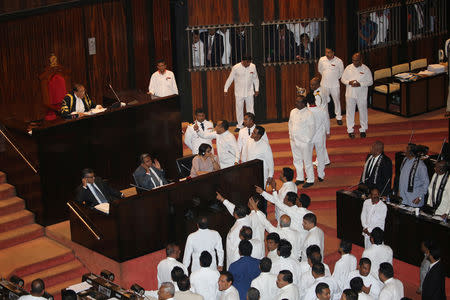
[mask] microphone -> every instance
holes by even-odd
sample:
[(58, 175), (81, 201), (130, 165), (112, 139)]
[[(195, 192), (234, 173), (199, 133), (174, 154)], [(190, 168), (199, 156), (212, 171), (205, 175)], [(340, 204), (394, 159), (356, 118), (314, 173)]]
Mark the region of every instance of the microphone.
[(228, 149), (228, 153), (232, 154), (237, 160), (238, 162), (240, 158), (238, 157), (233, 153), (229, 150)]
[(363, 183), (364, 180), (362, 180), (356, 184), (345, 189), (343, 190), (347, 191), (357, 186), (362, 183)]
[(391, 178), (389, 178), (385, 185), (384, 186), (384, 187), (381, 193), (379, 194), (382, 196), (387, 186), (387, 185), (391, 180)]
[(140, 189), (146, 191), (152, 191), (149, 189), (138, 186), (134, 184), (130, 184), (130, 186), (132, 186), (138, 189)]
[(446, 138), (444, 138), (444, 140), (442, 144), (440, 152), (437, 158), (437, 160), (438, 162), (442, 154), (443, 148), (445, 144), (446, 140)]
[(109, 89), (110, 88), (114, 95), (117, 101), (111, 105), (111, 109), (112, 108), (120, 107), (121, 105), (121, 101), (117, 94), (113, 88), (111, 84), (108, 84)]
[(411, 143), (414, 132), (414, 130), (412, 127), (411, 133), (408, 144), (410, 144)]
[(178, 163), (186, 170), (190, 172), (191, 172), (191, 170), (185, 166), (182, 162)]

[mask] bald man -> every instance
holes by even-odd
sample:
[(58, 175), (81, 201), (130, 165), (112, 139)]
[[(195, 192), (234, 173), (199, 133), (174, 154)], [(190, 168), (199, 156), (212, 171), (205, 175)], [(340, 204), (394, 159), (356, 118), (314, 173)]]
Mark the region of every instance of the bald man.
[(428, 197), (427, 204), (435, 210), (435, 214), (444, 218), (447, 218), (450, 212), (450, 185), (448, 184), (449, 172), (447, 163), (444, 161), (438, 161), (434, 167), (435, 173), (431, 179), (428, 189)]
[(357, 105), (359, 113), (360, 125), (359, 131), (361, 138), (365, 138), (368, 127), (367, 97), (368, 93), (368, 87), (374, 83), (370, 69), (362, 63), (362, 58), (360, 53), (355, 53), (352, 57), (352, 63), (346, 67), (341, 78), (341, 82), (346, 85), (346, 121), (348, 134), (351, 139), (355, 139), (354, 128), (355, 110)]
[(30, 295), (21, 296), (19, 299), (22, 300), (47, 300), (43, 296), (45, 292), (45, 285), (43, 281), (43, 280), (38, 278), (38, 279), (33, 280), (31, 284), (31, 288)]
[(392, 163), (391, 159), (384, 154), (384, 144), (380, 141), (375, 141), (371, 148), (370, 153), (367, 155), (366, 160), (360, 180), (361, 184), (366, 186), (369, 189), (375, 188), (379, 191), (381, 196), (387, 195), (391, 192), (392, 178)]

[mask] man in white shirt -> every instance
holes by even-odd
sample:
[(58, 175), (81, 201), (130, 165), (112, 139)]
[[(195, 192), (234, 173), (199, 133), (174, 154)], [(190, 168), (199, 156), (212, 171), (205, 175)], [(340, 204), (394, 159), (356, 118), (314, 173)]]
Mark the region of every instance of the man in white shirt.
[(167, 257), (158, 263), (157, 269), (158, 289), (163, 282), (172, 282), (171, 272), (174, 267), (178, 266), (183, 270), (186, 275), (188, 275), (188, 270), (181, 262), (177, 261), (180, 255), (181, 251), (179, 246), (174, 244), (169, 244), (166, 248), (166, 253)]
[(241, 161), (244, 162), (250, 161), (256, 159), (262, 160), (263, 164), (264, 184), (267, 185), (267, 183), (272, 181), (274, 170), (274, 162), (273, 157), (272, 150), (268, 142), (261, 138), (265, 135), (265, 129), (261, 126), (256, 126), (251, 135), (251, 137), (244, 146), (242, 152)]
[(226, 28), (219, 28), (221, 29), (217, 30), (217, 33), (223, 37), (224, 51), (221, 59), (222, 63), (222, 65), (230, 65), (231, 55), (232, 48), (231, 50), (230, 35), (230, 30)]
[(220, 275), (218, 283), (219, 289), (219, 291), (218, 300), (240, 300), (239, 294), (236, 288), (232, 285), (234, 280), (233, 276), (230, 272), (224, 271), (223, 270)]
[(260, 300), (272, 300), (276, 297), (278, 293), (278, 289), (276, 284), (277, 276), (270, 273), (271, 268), (272, 266), (272, 262), (270, 258), (265, 257), (261, 259), (259, 267), (261, 271), (260, 275), (251, 282), (251, 287), (255, 288), (259, 291), (260, 295)]
[(199, 130), (198, 124), (194, 124), (194, 129), (197, 133), (199, 137), (206, 139), (216, 139), (217, 152), (219, 160), (220, 168), (222, 169), (238, 164), (239, 158), (239, 154), (237, 146), (236, 138), (232, 133), (228, 131), (229, 125), (228, 121), (224, 120), (218, 122), (213, 132), (204, 132)]
[(367, 101), (368, 87), (374, 83), (370, 69), (362, 63), (361, 53), (355, 53), (352, 57), (352, 63), (346, 67), (341, 78), (341, 82), (346, 85), (346, 91), (345, 95), (346, 99), (346, 117), (347, 131), (351, 139), (355, 138), (354, 129), (355, 108), (358, 107), (360, 123), (360, 128), (359, 130), (361, 138), (365, 138), (368, 127), (368, 120)]
[(269, 233), (266, 237), (267, 252), (267, 257), (273, 262), (278, 259), (278, 256), (277, 251), (280, 239), (280, 237), (277, 233), (273, 232), (271, 233)]
[(302, 300), (316, 300), (316, 286), (320, 283), (326, 283), (329, 287), (330, 291), (331, 299), (335, 300), (339, 300), (342, 292), (340, 288), (338, 283), (335, 281), (333, 277), (327, 276), (325, 274), (325, 266), (321, 263), (317, 263), (312, 266), (312, 274), (315, 279), (314, 283), (307, 289), (305, 294)]
[[(315, 105), (322, 108), (326, 111), (328, 116), (328, 106), (327, 106), (329, 99), (323, 97), (320, 85), (320, 81), (318, 77), (315, 77), (310, 80), (310, 93), (307, 97), (307, 102), (309, 98), (312, 98), (311, 95), (314, 97), (315, 101)], [(310, 104), (309, 102), (308, 105)]]
[(206, 116), (204, 111), (201, 107), (195, 110), (195, 118), (194, 122), (187, 127), (184, 137), (184, 142), (192, 152), (192, 154), (198, 154), (199, 150), (199, 146), (204, 143), (209, 144), (212, 148), (212, 143), (211, 139), (202, 138), (194, 131), (194, 126), (197, 125), (200, 131), (205, 132), (212, 132), (214, 129), (213, 122), (206, 120)]
[(279, 245), (277, 250), (278, 258), (274, 259), (272, 265), (271, 274), (277, 275), (280, 271), (284, 270), (288, 270), (292, 273), (293, 281), (298, 289), (300, 282), (301, 276), (300, 269), (300, 265), (299, 261), (293, 258), (291, 254), (292, 252), (292, 246), (290, 242), (284, 239), (280, 239)]
[(293, 33), (295, 41), (298, 47), (301, 43), (301, 38), (302, 34), (307, 34), (313, 42), (317, 37), (318, 39), (320, 31), (319, 27), (319, 23), (317, 22), (304, 22), (300, 23), (286, 24), (287, 28)]
[(254, 96), (258, 96), (259, 92), (259, 81), (257, 71), (255, 65), (251, 62), (251, 58), (247, 56), (243, 56), (241, 62), (233, 66), (233, 67), (224, 87), (224, 92), (226, 97), (229, 88), (234, 80), (234, 87), (236, 103), (236, 110), (237, 124), (236, 133), (242, 127), (243, 121), (243, 117), (244, 101), (245, 103), (247, 112), (254, 113)]
[(377, 33), (375, 38), (373, 42), (372, 41), (373, 45), (383, 44), (383, 43), (387, 42), (387, 39), (389, 27), (389, 18), (390, 18), (388, 9), (384, 9), (386, 10), (378, 10), (374, 12), (370, 13), (370, 20), (376, 24), (377, 24)]
[(317, 300), (330, 300), (331, 298), (331, 292), (328, 284), (324, 282), (320, 282), (322, 283), (318, 283), (315, 289), (316, 297), (317, 295)]
[[(290, 168), (283, 168), (279, 178), (282, 183), (283, 183), (281, 187), (277, 192), (276, 187), (276, 181), (272, 180), (270, 183), (273, 191), (272, 195), (266, 192), (260, 187), (256, 187), (256, 192), (264, 197), (268, 201), (275, 204), (275, 216), (278, 223), (281, 215), (284, 214), (288, 214), (291, 218), (292, 227), (297, 230), (301, 227), (303, 215), (297, 220), (294, 215), (295, 215), (294, 209), (297, 208), (294, 202), (294, 205), (290, 205), (290, 202), (285, 204), (285, 198), (288, 192), (291, 192), (297, 194), (298, 190), (297, 186), (293, 181), (294, 175), (294, 171)], [(284, 207), (286, 204), (287, 208)], [(292, 206), (292, 210), (290, 209)]]
[(394, 272), (392, 264), (387, 262), (380, 263), (379, 272), (379, 279), (383, 282), (384, 286), (379, 295), (379, 300), (399, 300), (404, 297), (404, 288), (402, 282), (399, 280), (394, 278)]
[(201, 254), (199, 259), (201, 267), (197, 270), (192, 272), (190, 276), (192, 291), (200, 295), (205, 299), (217, 299), (218, 291), (218, 281), (221, 274), (215, 269), (211, 268), (211, 264), (213, 259), (211, 255), (208, 251), (203, 251)]
[(355, 256), (351, 254), (352, 247), (352, 243), (341, 239), (340, 245), (338, 251), (341, 255), (341, 258), (336, 262), (333, 274), (333, 278), (337, 281), (341, 289), (345, 289), (350, 272), (356, 270), (357, 264), (357, 260)]
[(295, 103), (296, 108), (291, 110), (288, 124), (289, 130), (290, 143), (293, 157), (293, 162), (297, 172), (296, 186), (297, 185), (304, 183), (303, 165), (304, 165), (307, 177), (307, 181), (302, 187), (307, 188), (314, 184), (314, 171), (312, 161), (312, 154), (313, 146), (312, 141), (315, 131), (315, 124), (314, 117), (311, 111), (308, 110), (306, 100), (303, 95), (297, 95)]
[(308, 246), (315, 245), (320, 246), (322, 258), (323, 257), (324, 245), (324, 233), (321, 229), (316, 226), (317, 222), (316, 216), (312, 213), (307, 213), (303, 218), (303, 225), (304, 229), (308, 231), (308, 233), (303, 244), (301, 261), (302, 261), (307, 259), (306, 250)]
[(193, 31), (192, 40), (192, 65), (194, 68), (197, 67), (204, 67), (205, 63), (204, 48), (205, 48), (203, 43), (200, 39), (199, 33), (198, 29)]
[(47, 300), (43, 296), (45, 292), (45, 285), (43, 280), (39, 278), (34, 280), (33, 280), (31, 284), (31, 288), (30, 295), (25, 295), (18, 298), (18, 299), (23, 300)]
[(386, 214), (387, 214), (387, 207), (385, 203), (381, 201), (378, 189), (374, 188), (371, 191), (370, 198), (364, 201), (362, 210), (360, 218), (363, 230), (362, 233), (365, 239), (365, 247), (366, 249), (372, 245), (370, 241), (370, 234), (374, 228), (378, 227), (384, 230)]
[[(291, 271), (287, 270), (282, 270), (278, 273), (276, 282), (277, 286), (279, 289), (278, 295), (276, 299), (279, 300), (287, 299), (292, 300), (300, 300), (298, 293), (298, 288), (293, 282), (293, 275)], [(276, 298), (271, 298), (274, 299)]]
[(227, 235), (226, 244), (226, 253), (227, 269), (234, 262), (240, 258), (239, 254), (237, 250), (239, 244), (241, 240), (239, 236), (241, 230), (243, 226), (251, 226), (251, 222), (250, 218), (247, 214), (248, 212), (248, 208), (241, 206), (236, 206), (221, 195), (217, 192), (217, 200), (221, 201), (228, 211), (236, 220), (234, 224), (231, 228)]
[(370, 259), (364, 257), (360, 259), (359, 264), (358, 270), (355, 270), (349, 273), (347, 280), (345, 284), (344, 288), (350, 288), (350, 282), (354, 277), (359, 277), (363, 280), (363, 284), (362, 290), (364, 294), (369, 295), (374, 299), (378, 299), (382, 286), (382, 284), (378, 277), (374, 277), (371, 273), (371, 263)]
[(172, 95), (178, 95), (178, 90), (174, 74), (170, 71), (166, 69), (166, 64), (164, 60), (159, 60), (156, 65), (158, 70), (152, 74), (150, 81), (148, 90), (148, 94), (159, 97), (166, 97)]
[(320, 86), (323, 98), (328, 100), (324, 102), (330, 102), (329, 97), (331, 96), (333, 100), (334, 104), (335, 112), (338, 126), (343, 124), (342, 120), (340, 100), (340, 84), (339, 80), (342, 76), (344, 69), (343, 63), (341, 59), (335, 56), (334, 49), (327, 47), (325, 50), (325, 55), (319, 59), (318, 66), (318, 71), (322, 76)]
[(365, 257), (369, 258), (372, 263), (371, 268), (371, 272), (374, 277), (377, 277), (379, 267), (381, 263), (386, 262), (392, 264), (393, 260), (393, 253), (392, 248), (388, 246), (383, 244), (384, 237), (384, 233), (382, 229), (376, 226), (371, 232), (371, 238), (370, 242), (373, 244), (370, 247), (365, 249), (361, 257)]
[[(314, 135), (312, 139), (312, 144), (316, 151), (318, 180), (321, 182), (324, 180), (325, 174), (325, 165), (330, 163), (326, 147), (326, 140), (330, 135), (330, 122), (328, 112), (326, 107), (317, 105), (317, 98), (321, 96), (317, 95), (314, 97), (308, 97), (308, 108), (312, 113), (314, 118), (315, 126), (315, 131)], [(313, 80), (311, 80), (311, 86), (313, 84)], [(318, 80), (314, 84), (318, 84)]]
[[(240, 240), (246, 240), (250, 242), (252, 246), (252, 251), (250, 256), (257, 259), (261, 259), (265, 256), (265, 252), (264, 241), (259, 239), (255, 237), (253, 237), (253, 231), (251, 227), (247, 226), (243, 226), (240, 231), (239, 236)], [(252, 216), (249, 217), (252, 219)]]
[[(223, 265), (224, 253), (222, 245), (222, 239), (220, 235), (217, 231), (208, 229), (208, 218), (203, 216), (198, 219), (197, 226), (198, 230), (195, 232), (190, 234), (187, 239), (184, 254), (183, 263), (187, 269), (191, 263), (191, 256), (192, 258), (192, 263), (191, 272), (197, 271), (200, 267), (200, 263), (199, 258), (203, 251), (208, 251), (213, 258), (213, 262), (211, 268), (216, 269), (222, 270)], [(218, 263), (216, 263), (216, 252), (218, 259)]]
[(183, 275), (177, 282), (177, 285), (180, 291), (176, 291), (174, 297), (175, 300), (205, 300), (203, 296), (198, 294), (191, 291), (191, 285), (189, 277), (187, 275)]
[(175, 300), (174, 296), (175, 294), (175, 287), (173, 283), (171, 282), (163, 282), (159, 288), (158, 293), (157, 291), (158, 299), (159, 300)]
[(322, 257), (320, 253), (321, 249), (316, 245), (312, 245), (307, 248), (307, 261), (300, 262), (301, 277), (299, 287), (299, 294), (302, 299), (306, 292), (313, 284), (315, 280), (312, 273), (312, 265), (320, 263), (324, 265), (325, 271), (325, 276), (331, 277), (331, 273), (328, 265), (324, 263)]
[[(244, 127), (239, 130), (238, 141), (238, 148), (240, 153), (242, 153), (243, 147), (246, 145), (247, 141), (251, 139), (251, 136), (253, 132), (256, 127), (255, 120), (255, 116), (254, 114), (250, 112), (246, 112), (244, 115)], [(267, 141), (265, 142), (269, 143), (267, 135), (267, 133), (265, 133), (262, 138), (262, 140)]]
[(358, 300), (373, 300), (375, 299), (371, 296), (363, 292), (364, 285), (363, 281), (361, 277), (356, 277), (350, 280), (350, 286), (353, 291), (358, 294)]
[(450, 184), (448, 184), (449, 173), (447, 163), (444, 161), (438, 161), (434, 168), (435, 172), (432, 177), (428, 189), (428, 197), (427, 204), (432, 208), (436, 209), (434, 214), (443, 218), (447, 218), (450, 212)]

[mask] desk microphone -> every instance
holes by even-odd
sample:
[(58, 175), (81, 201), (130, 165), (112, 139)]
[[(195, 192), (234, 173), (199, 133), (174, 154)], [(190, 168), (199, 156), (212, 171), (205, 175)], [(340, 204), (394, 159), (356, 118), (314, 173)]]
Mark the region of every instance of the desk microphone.
[(191, 170), (185, 166), (181, 161), (180, 164), (185, 170), (186, 170), (190, 172), (191, 172)]
[(228, 149), (228, 153), (232, 154), (237, 160), (239, 163), (240, 158), (236, 156), (236, 155), (229, 150)]
[(112, 108), (120, 107), (121, 105), (121, 101), (120, 99), (113, 88), (111, 84), (108, 84), (109, 87), (113, 93), (117, 101), (111, 105), (111, 109)]
[(138, 189), (140, 189), (146, 191), (152, 191), (149, 189), (145, 188), (132, 184), (129, 185), (132, 186)]
[(389, 178), (385, 185), (384, 186), (384, 187), (381, 193), (380, 192), (380, 196), (382, 196), (387, 186), (387, 185), (391, 180), (391, 178)]
[(356, 184), (345, 189), (343, 190), (347, 191), (357, 186), (362, 183), (363, 183), (364, 180), (362, 180)]

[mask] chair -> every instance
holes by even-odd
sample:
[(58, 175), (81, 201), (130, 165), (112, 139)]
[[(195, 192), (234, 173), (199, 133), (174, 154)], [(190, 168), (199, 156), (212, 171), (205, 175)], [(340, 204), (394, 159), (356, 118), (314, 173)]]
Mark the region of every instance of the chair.
[(422, 69), (426, 68), (428, 66), (427, 59), (428, 58), (421, 58), (423, 59), (418, 59), (410, 62), (411, 70), (411, 71), (415, 70)]
[(401, 64), (393, 66), (392, 67), (392, 76), (396, 75), (397, 74), (410, 71), (410, 68), (409, 63), (403, 63), (405, 64)]
[(391, 68), (383, 68), (385, 69), (376, 70), (373, 77), (374, 81), (372, 97), (372, 107), (376, 109), (380, 109), (386, 111), (388, 110), (389, 101), (392, 97), (392, 93), (398, 93), (400, 90), (400, 84), (393, 82), (391, 76), (392, 76), (392, 72)]
[(180, 178), (184, 178), (190, 176), (190, 172), (192, 167), (192, 161), (196, 155), (190, 155), (188, 156), (182, 157), (177, 159), (176, 162), (178, 174), (179, 174)]
[(42, 74), (38, 75), (41, 83), (41, 87), (43, 104), (46, 110), (45, 120), (54, 120), (60, 112), (62, 101), (67, 92), (71, 88), (70, 71), (58, 64), (57, 57), (52, 53), (49, 59), (50, 63)]

